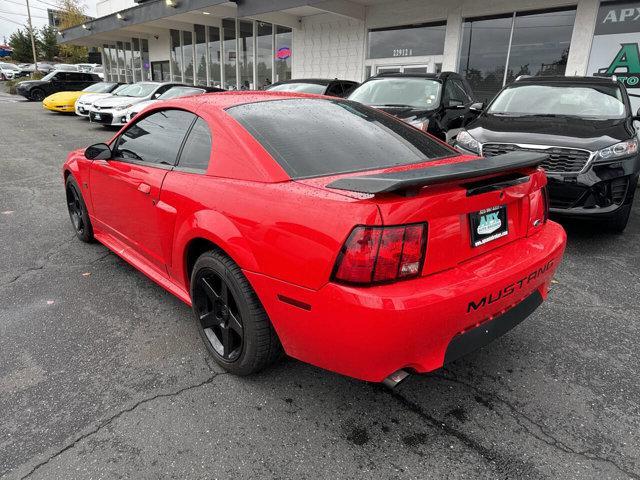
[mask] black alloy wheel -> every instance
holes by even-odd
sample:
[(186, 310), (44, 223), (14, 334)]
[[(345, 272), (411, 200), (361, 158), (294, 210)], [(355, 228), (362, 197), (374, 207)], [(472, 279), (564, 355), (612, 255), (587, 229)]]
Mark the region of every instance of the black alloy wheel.
[(46, 96), (45, 92), (41, 89), (37, 88), (31, 91), (30, 96), (31, 100), (36, 101), (43, 101)]
[(214, 270), (206, 268), (198, 272), (197, 282), (194, 288), (194, 297), (196, 310), (200, 324), (211, 347), (223, 362), (233, 362), (239, 358), (244, 344), (244, 329), (240, 312), (233, 293), (223, 277)]
[(259, 371), (277, 360), (282, 354), (282, 347), (268, 316), (251, 285), (238, 265), (220, 250), (214, 249), (200, 255), (193, 267), (190, 280), (190, 292), (193, 310), (200, 335), (208, 351), (220, 366), (231, 373), (238, 375), (248, 375)]
[(70, 175), (67, 179), (66, 184), (66, 197), (69, 215), (76, 235), (79, 239), (87, 243), (93, 241), (93, 232), (92, 227), (87, 210), (78, 186), (74, 178)]

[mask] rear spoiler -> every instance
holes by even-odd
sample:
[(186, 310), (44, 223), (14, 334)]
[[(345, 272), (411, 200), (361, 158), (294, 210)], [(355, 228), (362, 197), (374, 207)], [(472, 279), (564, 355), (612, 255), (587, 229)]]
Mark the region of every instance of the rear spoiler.
[(523, 151), (517, 151), (488, 158), (480, 158), (476, 160), (410, 170), (342, 178), (329, 183), (326, 187), (336, 189), (373, 194), (394, 192), (447, 182), (481, 177), (492, 174), (512, 171), (528, 167), (535, 167), (548, 158), (547, 154)]

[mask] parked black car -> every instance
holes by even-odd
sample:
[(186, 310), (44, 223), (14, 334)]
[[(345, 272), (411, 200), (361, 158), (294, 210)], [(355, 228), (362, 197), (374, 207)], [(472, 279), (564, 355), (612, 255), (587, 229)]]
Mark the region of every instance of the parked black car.
[(354, 81), (334, 79), (296, 79), (277, 82), (269, 86), (264, 90), (277, 91), (283, 91), (315, 94), (339, 97), (345, 97), (360, 84)]
[(57, 70), (53, 70), (40, 80), (32, 80), (20, 82), (16, 88), (17, 93), (32, 101), (41, 101), (49, 95), (55, 93), (62, 91), (79, 91), (95, 83), (102, 81), (99, 76), (95, 74)]
[(457, 136), (456, 145), (460, 150), (489, 157), (513, 151), (532, 151), (548, 153), (549, 157), (543, 164), (548, 176), (551, 212), (558, 215), (599, 220), (601, 226), (614, 231), (623, 231), (627, 224), (640, 170), (640, 157), (638, 153), (638, 134), (634, 124), (640, 117), (632, 113), (629, 97), (624, 85), (610, 78), (598, 77), (565, 77), (523, 77), (502, 90), (479, 117)]
[(399, 118), (408, 123), (445, 141), (451, 141), (462, 128), (479, 114), (483, 106), (481, 103), (475, 103), (473, 93), (466, 79), (454, 72), (444, 72), (436, 74), (402, 73), (381, 73), (365, 81), (349, 95), (348, 99), (356, 101), (382, 110)]

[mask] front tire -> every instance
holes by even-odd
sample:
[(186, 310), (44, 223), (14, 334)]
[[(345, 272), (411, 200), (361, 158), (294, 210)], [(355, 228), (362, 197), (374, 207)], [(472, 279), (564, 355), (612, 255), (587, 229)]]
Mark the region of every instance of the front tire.
[(92, 226), (86, 205), (81, 194), (81, 190), (73, 176), (69, 175), (65, 183), (67, 204), (70, 217), (76, 236), (82, 241), (86, 243), (91, 243), (94, 239)]
[(34, 89), (30, 92), (29, 99), (33, 101), (43, 101), (46, 96), (45, 92), (41, 89), (37, 88), (35, 89)]
[(271, 323), (255, 292), (238, 266), (229, 258), (221, 252), (213, 250), (201, 255), (195, 263), (191, 277), (191, 286), (190, 291), (193, 309), (198, 328), (205, 345), (216, 362), (224, 369), (234, 374), (242, 376), (256, 373), (277, 360), (282, 355), (282, 348)]

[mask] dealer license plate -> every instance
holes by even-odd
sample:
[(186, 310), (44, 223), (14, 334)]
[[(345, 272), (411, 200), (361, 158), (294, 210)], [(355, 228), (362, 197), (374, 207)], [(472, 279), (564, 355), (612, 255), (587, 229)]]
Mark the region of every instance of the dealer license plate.
[(471, 246), (477, 247), (502, 237), (508, 235), (508, 224), (507, 209), (506, 205), (500, 205), (469, 214), (469, 218), (471, 239)]

